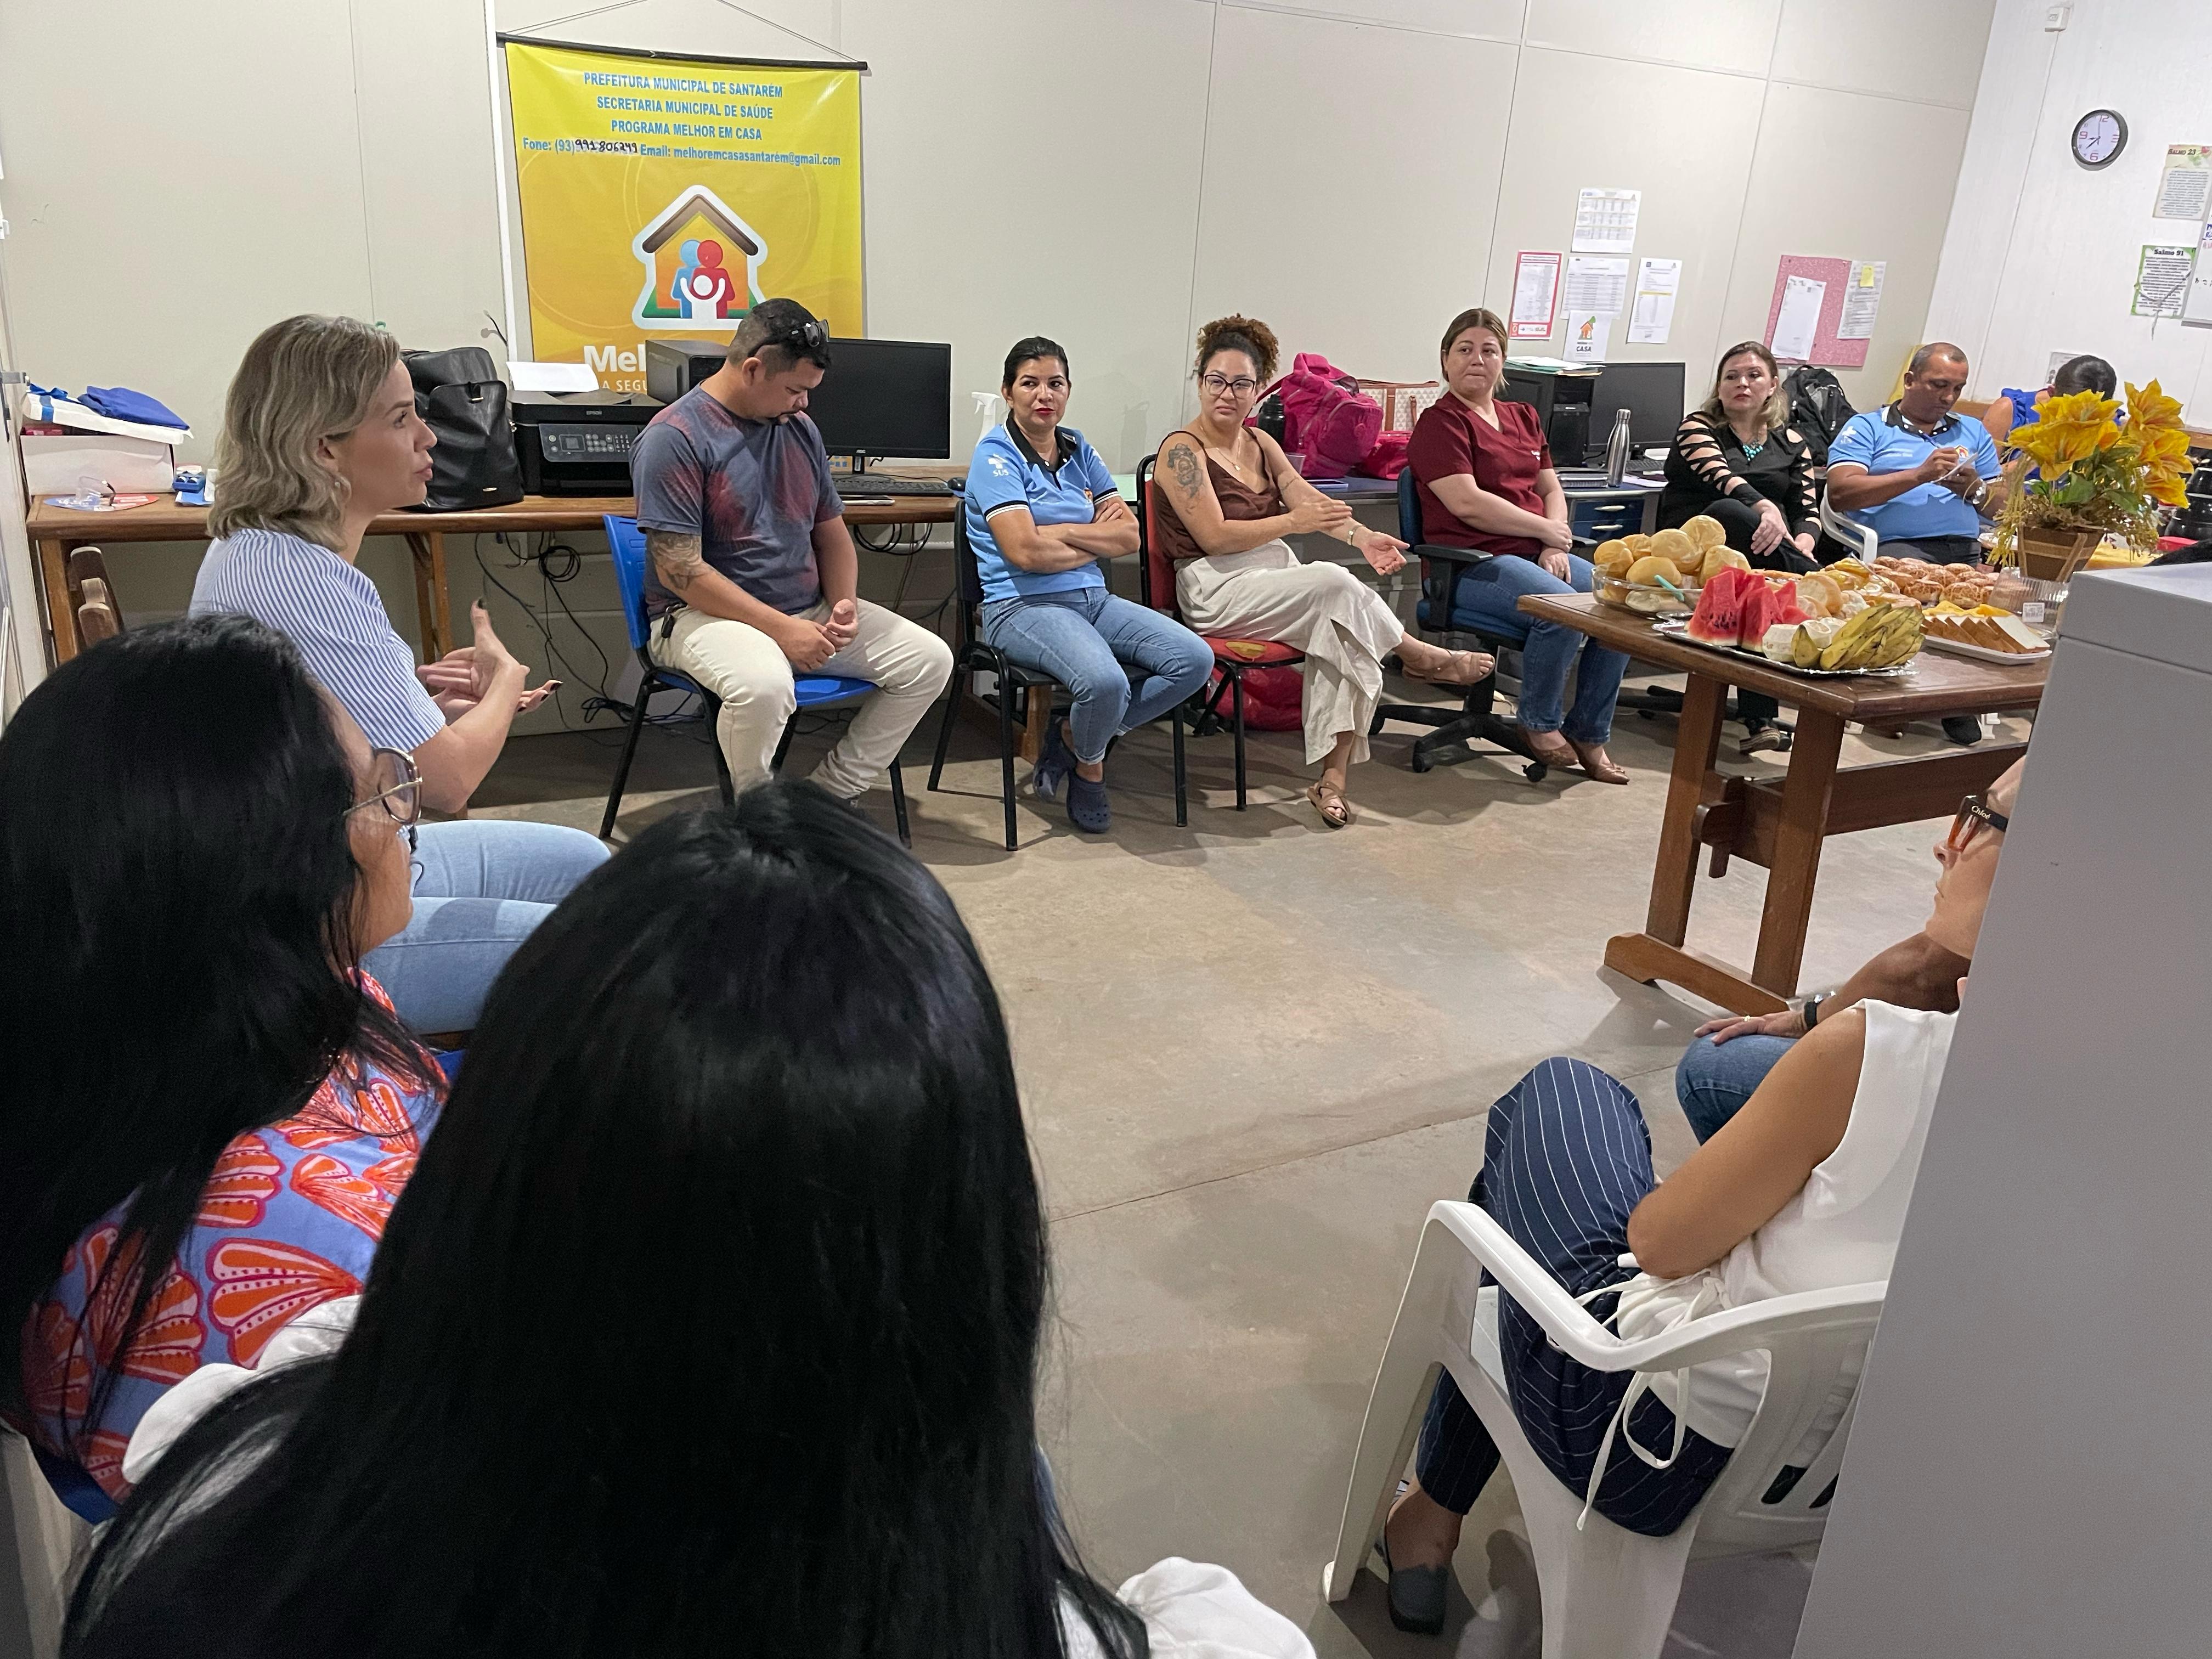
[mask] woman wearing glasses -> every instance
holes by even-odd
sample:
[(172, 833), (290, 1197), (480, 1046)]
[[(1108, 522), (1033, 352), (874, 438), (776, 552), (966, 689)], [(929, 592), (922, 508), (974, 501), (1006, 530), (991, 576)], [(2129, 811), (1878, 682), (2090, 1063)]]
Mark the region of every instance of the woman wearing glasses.
[[(429, 483), (434, 434), (416, 415), (412, 383), (392, 336), (349, 319), (297, 316), (267, 329), (250, 345), (228, 394), (210, 546), (197, 576), (191, 611), (248, 614), (290, 637), (318, 681), (345, 706), (374, 743), (415, 756), (428, 807), (460, 811), (497, 759), (515, 716), (550, 696), (555, 683), (528, 689), (526, 669), (505, 649), (480, 602), (472, 606), (473, 643), (421, 668), (391, 624), (374, 582), (356, 563), (370, 523), (380, 515), (422, 502)], [(418, 1031), (456, 1034), (471, 1028), (489, 984), (521, 940), (607, 853), (603, 843), (575, 829), (513, 821), (479, 820), (424, 825), (416, 855), (415, 909), (407, 925), (372, 964), (404, 1019)]]
[[(1547, 1060), (1490, 1109), (1484, 1164), (1470, 1194), (1625, 1340), (1654, 1336), (1694, 1318), (1773, 1297), (1887, 1279), (1958, 1016), (1871, 1000), (1825, 1015), (1781, 1056), (1740, 1111), (1662, 1183), (1654, 1179), (1648, 1130), (1633, 1093), (1605, 1073), (1581, 1060)], [(1671, 1534), (1698, 1504), (1753, 1419), (1767, 1378), (1764, 1354), (1738, 1355), (1659, 1377), (1592, 1371), (1555, 1347), (1510, 1299), (1500, 1305), (1499, 1335), (1516, 1411), (1554, 1475), (1616, 1524), (1650, 1536)], [(1447, 1577), (1463, 1517), (1500, 1461), (1497, 1447), (1447, 1374), (1437, 1384), (1419, 1444), (1416, 1482), (1394, 1508), (1383, 1534), (1392, 1618), (1401, 1627), (1434, 1633), (1442, 1627)], [(1933, 850), (1941, 870), (1925, 939), (1960, 959), (1972, 957), (2010, 819), (1978, 796), (1969, 799)], [(1813, 1430), (1821, 1444), (1840, 1425), (1850, 1395), (1839, 1389)]]
[(374, 750), (349, 714), (319, 689), (285, 638), (244, 617), (218, 616), (134, 630), (67, 662), (25, 701), (0, 739), (0, 1329), (21, 1334), (0, 1363), (0, 1415), (28, 1437), (88, 1515), (128, 1491), (119, 1461), (132, 1429), (155, 1400), (205, 1362), (249, 1362), (300, 1313), (356, 1290), (443, 1095), (435, 1062), (401, 1024), (362, 960), (409, 920), (409, 834), (420, 793), (404, 756)]
[[(1449, 568), (1449, 626), (1499, 633), (1522, 641), (1517, 717), (1534, 755), (1553, 766), (1577, 767), (1595, 781), (1625, 786), (1630, 776), (1607, 753), (1614, 705), (1630, 659), (1558, 623), (1532, 619), (1516, 608), (1522, 596), (1591, 591), (1592, 567), (1573, 552), (1567, 504), (1534, 407), (1497, 396), (1504, 376), (1506, 325), (1493, 312), (1474, 307), (1453, 319), (1439, 348), (1447, 392), (1418, 422), (1408, 448), (1408, 464), (1417, 480), (1424, 542), (1491, 554), (1480, 564)], [(1570, 672), (1577, 682), (1573, 705), (1565, 704)]]
[(1348, 504), (1328, 497), (1302, 477), (1272, 437), (1243, 423), (1277, 362), (1277, 338), (1266, 324), (1231, 315), (1200, 330), (1195, 370), (1200, 394), (1200, 415), (1161, 444), (1154, 476), (1159, 507), (1153, 523), (1162, 550), (1179, 565), (1176, 593), (1183, 621), (1203, 635), (1285, 643), (1307, 656), (1303, 708), (1307, 763), (1322, 766), (1307, 796), (1327, 827), (1343, 828), (1355, 815), (1346, 793), (1348, 764), (1368, 756), (1366, 734), (1381, 694), (1383, 659), (1395, 651), (1407, 675), (1455, 687), (1477, 684), (1495, 667), (1486, 654), (1443, 650), (1407, 633), (1381, 595), (1340, 564), (1301, 562), (1284, 538), (1319, 532), (1347, 542), (1378, 574), (1391, 574), (1405, 564), (1403, 542), (1355, 524)]

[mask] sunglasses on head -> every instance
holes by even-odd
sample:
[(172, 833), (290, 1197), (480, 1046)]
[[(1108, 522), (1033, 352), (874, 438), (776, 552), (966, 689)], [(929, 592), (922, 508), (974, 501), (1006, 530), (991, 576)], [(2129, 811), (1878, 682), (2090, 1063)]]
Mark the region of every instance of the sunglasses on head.
[(825, 325), (815, 318), (792, 321), (778, 329), (765, 343), (782, 345), (801, 353), (821, 351), (827, 347), (829, 337)]
[(1989, 805), (1985, 796), (1970, 795), (1963, 799), (1944, 842), (1952, 851), (1963, 851), (1984, 825), (2001, 834), (2008, 830), (2009, 817)]

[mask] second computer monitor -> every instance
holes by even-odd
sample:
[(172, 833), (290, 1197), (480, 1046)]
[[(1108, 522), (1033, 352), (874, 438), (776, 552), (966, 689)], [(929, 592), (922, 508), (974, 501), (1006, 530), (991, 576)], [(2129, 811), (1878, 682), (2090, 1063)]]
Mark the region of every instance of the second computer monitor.
[(947, 343), (835, 337), (830, 343), (832, 367), (810, 396), (808, 411), (822, 434), (826, 449), (835, 455), (947, 459), (951, 457), (951, 346)]
[(1685, 365), (1680, 362), (1621, 362), (1606, 364), (1592, 390), (1589, 440), (1593, 450), (1601, 453), (1613, 429), (1617, 410), (1630, 410), (1632, 444), (1638, 450), (1671, 446), (1685, 412)]

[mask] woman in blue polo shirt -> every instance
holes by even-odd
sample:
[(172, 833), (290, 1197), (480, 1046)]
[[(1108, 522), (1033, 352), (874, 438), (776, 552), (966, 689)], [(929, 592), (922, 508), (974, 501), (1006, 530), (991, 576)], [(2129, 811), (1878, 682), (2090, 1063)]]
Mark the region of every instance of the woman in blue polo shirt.
[(1006, 359), (1002, 390), (1011, 407), (1006, 421), (979, 440), (966, 483), (966, 528), (981, 578), (983, 638), (1017, 664), (1049, 675), (1073, 696), (1069, 716), (1050, 726), (1030, 781), (1036, 794), (1054, 799), (1065, 782), (1069, 819), (1080, 830), (1101, 834), (1111, 825), (1102, 765), (1110, 739), (1164, 714), (1201, 689), (1212, 670), (1212, 652), (1196, 634), (1161, 613), (1111, 595), (1100, 561), (1138, 550), (1139, 527), (1100, 456), (1079, 433), (1060, 425), (1071, 389), (1066, 352), (1051, 339), (1032, 336), (1016, 343)]

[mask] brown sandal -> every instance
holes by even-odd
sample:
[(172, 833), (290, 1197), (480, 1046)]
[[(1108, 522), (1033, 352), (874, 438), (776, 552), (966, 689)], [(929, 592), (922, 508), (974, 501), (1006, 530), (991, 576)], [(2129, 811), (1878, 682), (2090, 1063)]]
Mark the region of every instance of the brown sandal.
[(1401, 661), (1401, 671), (1406, 678), (1425, 683), (1462, 688), (1478, 684), (1494, 675), (1496, 659), (1487, 653), (1454, 651), (1448, 653), (1451, 662), (1447, 672), (1435, 674), (1422, 673)]
[(1324, 781), (1310, 786), (1306, 792), (1307, 798), (1321, 818), (1325, 827), (1334, 829), (1346, 828), (1354, 819), (1353, 807), (1341, 790)]
[(1607, 784), (1626, 785), (1631, 781), (1630, 775), (1604, 755), (1602, 744), (1585, 745), (1570, 741), (1581, 769), (1593, 780)]

